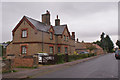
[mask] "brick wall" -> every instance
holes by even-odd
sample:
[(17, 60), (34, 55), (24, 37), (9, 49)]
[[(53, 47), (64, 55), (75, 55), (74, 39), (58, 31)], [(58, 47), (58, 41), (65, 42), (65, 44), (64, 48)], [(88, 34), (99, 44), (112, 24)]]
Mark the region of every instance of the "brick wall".
[(38, 62), (37, 59), (33, 58), (15, 58), (13, 64), (14, 67), (22, 67), (20, 66), (25, 67), (34, 67), (35, 64), (37, 67)]

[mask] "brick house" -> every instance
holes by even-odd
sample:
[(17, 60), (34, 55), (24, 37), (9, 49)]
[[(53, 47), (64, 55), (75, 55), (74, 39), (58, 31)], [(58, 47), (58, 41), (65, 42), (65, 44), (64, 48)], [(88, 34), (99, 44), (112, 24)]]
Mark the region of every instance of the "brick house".
[(42, 52), (52, 54), (62, 54), (60, 53), (67, 54), (73, 54), (75, 50), (75, 32), (72, 32), (72, 36), (70, 33), (67, 24), (63, 25), (60, 24), (60, 19), (58, 19), (58, 15), (56, 20), (55, 18), (55, 26), (52, 26), (50, 22), (50, 12), (48, 11), (47, 10), (45, 14), (42, 14), (42, 22), (36, 20), (28, 17), (27, 16), (23, 16), (23, 17), (16, 26), (13, 30), (12, 32), (13, 38), (12, 42), (7, 46), (7, 55), (9, 54), (13, 54), (17, 57), (18, 56), (33, 55), (37, 53)]
[(77, 40), (75, 44), (75, 51), (78, 53), (84, 51), (90, 52), (87, 48), (87, 47), (94, 46), (95, 46), (96, 49), (93, 50), (92, 53), (97, 53), (99, 56), (99, 54), (103, 54), (104, 53), (103, 50), (99, 45), (91, 43), (79, 42), (77, 38)]

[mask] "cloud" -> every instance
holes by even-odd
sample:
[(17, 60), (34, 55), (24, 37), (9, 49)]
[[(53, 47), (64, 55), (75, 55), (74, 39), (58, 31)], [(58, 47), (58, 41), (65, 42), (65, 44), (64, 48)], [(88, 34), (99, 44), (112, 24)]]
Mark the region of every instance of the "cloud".
[[(56, 17), (58, 14), (61, 21), (61, 24), (67, 24), (70, 30), (76, 32), (76, 37), (80, 38), (82, 40), (89, 41), (93, 41), (99, 38), (101, 32), (105, 32), (105, 33), (110, 35), (111, 36), (116, 36), (118, 32), (117, 19), (118, 21), (117, 3), (113, 2), (71, 2), (36, 2), (30, 3), (32, 2), (22, 2), (20, 3), (16, 2), (12, 3), (3, 3), (2, 8), (2, 13), (3, 19), (2, 17), (3, 25), (3, 30), (2, 28), (3, 34), (3, 41), (13, 40), (12, 39), (12, 34), (11, 32), (12, 30), (16, 25), (22, 17), (22, 16), (26, 15), (33, 18), (41, 21), (41, 14), (45, 13), (46, 10), (49, 10), (51, 14), (51, 22), (54, 26), (54, 21)], [(114, 38), (117, 40), (115, 37)]]

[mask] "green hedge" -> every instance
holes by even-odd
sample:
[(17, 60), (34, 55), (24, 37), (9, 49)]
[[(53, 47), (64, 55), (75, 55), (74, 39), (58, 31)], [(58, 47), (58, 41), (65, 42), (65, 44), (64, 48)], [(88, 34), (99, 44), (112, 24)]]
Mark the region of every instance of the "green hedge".
[(93, 56), (97, 56), (96, 55), (95, 53), (91, 53), (89, 54), (85, 54), (73, 55), (69, 55), (61, 54), (55, 55), (55, 63), (58, 64), (66, 62), (68, 62), (76, 60), (85, 58)]

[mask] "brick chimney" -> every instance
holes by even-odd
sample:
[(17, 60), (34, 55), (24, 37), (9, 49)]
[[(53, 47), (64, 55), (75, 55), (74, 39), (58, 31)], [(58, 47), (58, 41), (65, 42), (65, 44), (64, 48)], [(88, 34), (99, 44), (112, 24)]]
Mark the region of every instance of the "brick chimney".
[(75, 32), (72, 32), (72, 37), (74, 41), (75, 39)]
[(55, 19), (55, 26), (59, 26), (60, 24), (60, 19), (58, 19), (58, 15), (57, 14), (57, 19)]
[(79, 42), (79, 39), (77, 37), (77, 42)]
[(52, 24), (50, 22), (50, 13), (47, 9), (46, 14), (42, 14), (42, 22), (48, 25)]

